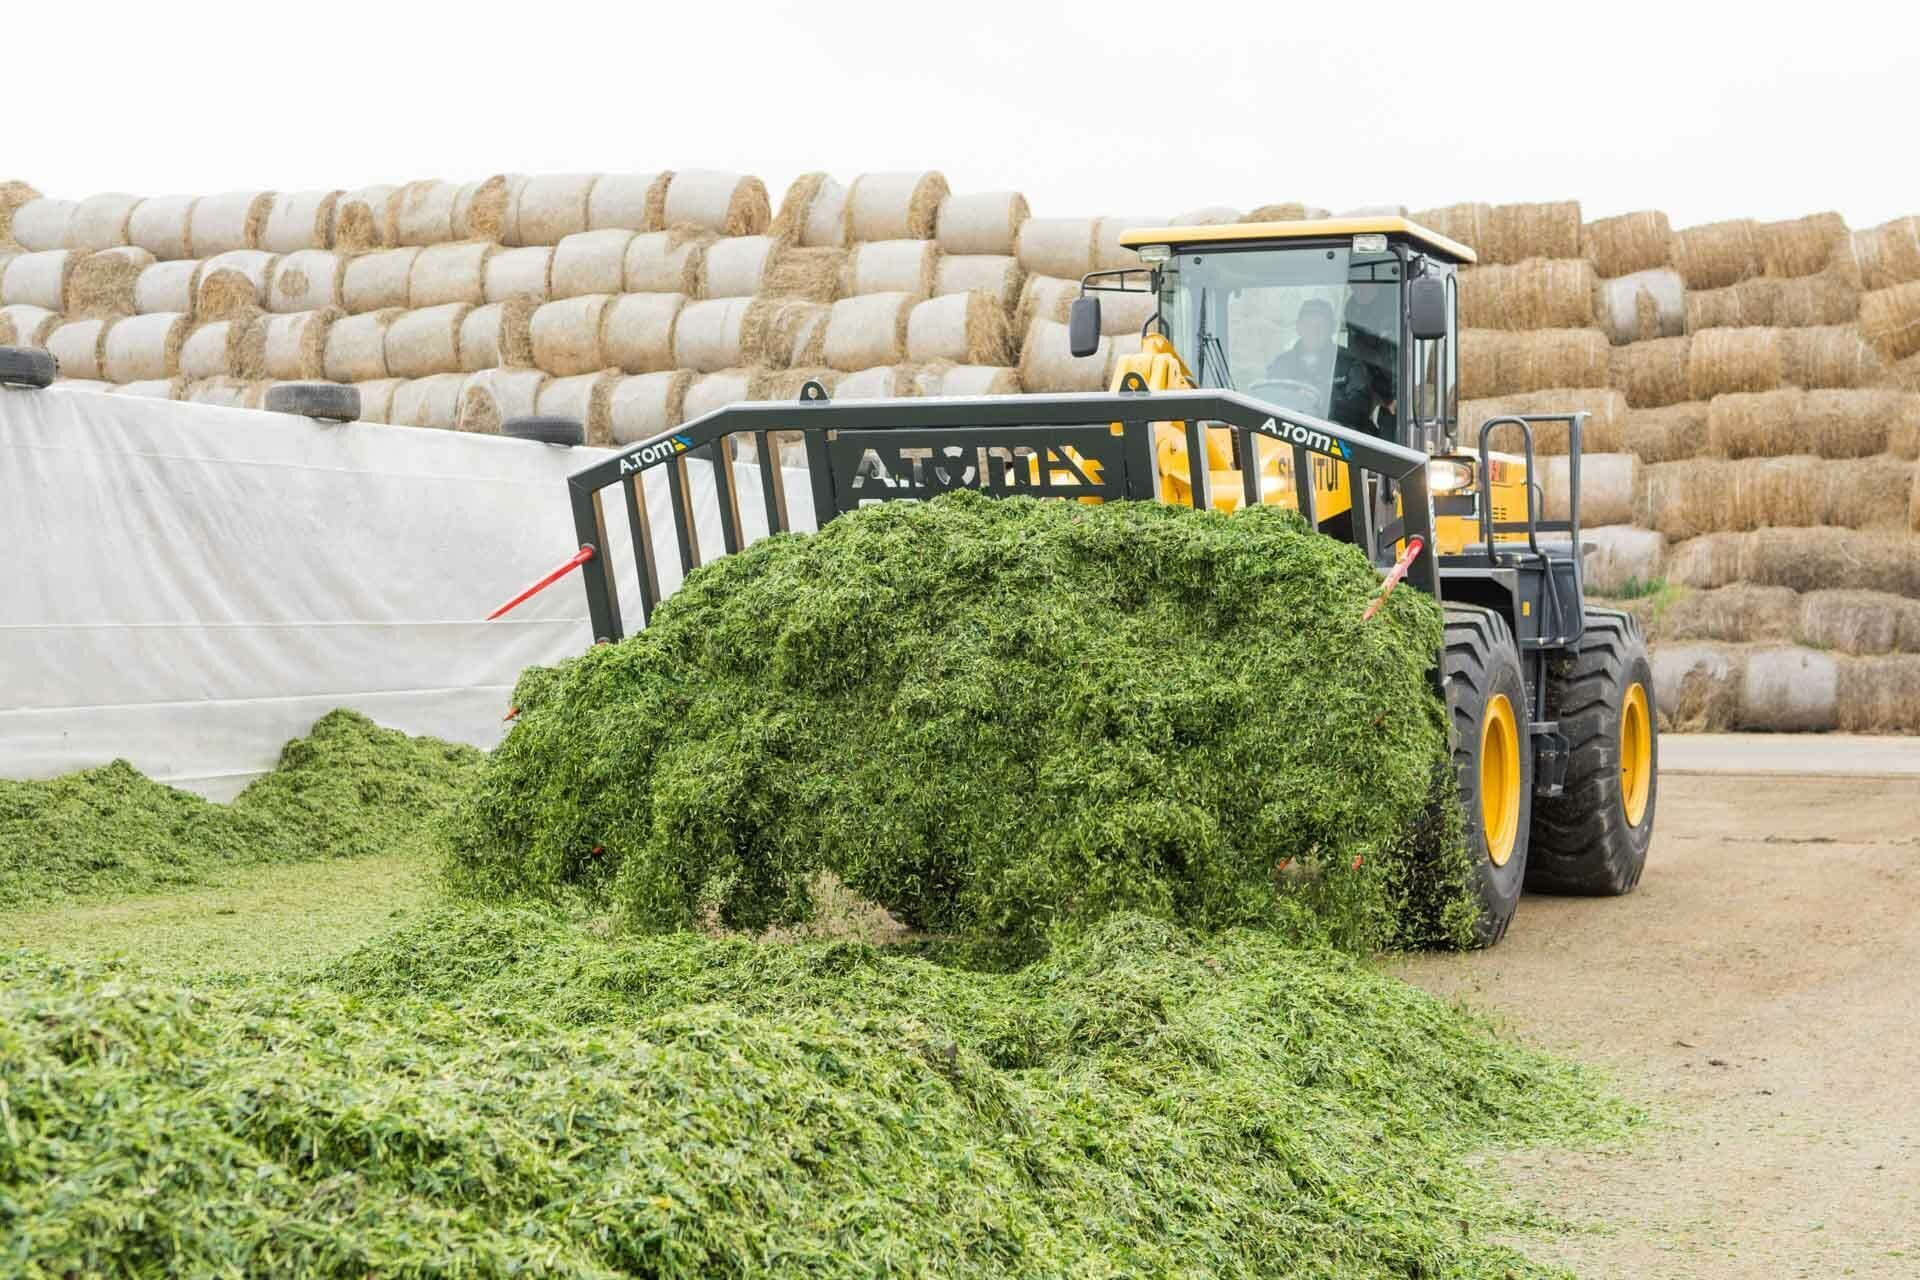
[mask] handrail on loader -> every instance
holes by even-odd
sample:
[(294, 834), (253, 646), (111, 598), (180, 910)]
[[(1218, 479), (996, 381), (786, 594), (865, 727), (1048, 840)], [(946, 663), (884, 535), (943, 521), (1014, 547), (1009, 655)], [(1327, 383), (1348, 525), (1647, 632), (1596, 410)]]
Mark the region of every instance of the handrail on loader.
[[(743, 547), (740, 494), (728, 442), (733, 435), (751, 435), (769, 531), (789, 530), (784, 478), (770, 432), (798, 432), (804, 441), (814, 517), (818, 524), (875, 500), (922, 499), (952, 489), (975, 488), (991, 494), (1150, 500), (1157, 496), (1153, 427), (1158, 421), (1221, 425), (1236, 431), (1244, 456), (1254, 457), (1254, 437), (1263, 436), (1292, 448), (1295, 480), (1308, 476), (1310, 452), (1354, 468), (1353, 540), (1378, 568), (1394, 564), (1397, 544), (1421, 538), (1406, 578), (1437, 598), (1440, 594), (1426, 453), (1225, 389), (831, 402), (818, 383), (808, 383), (799, 401), (737, 403), (632, 445), (568, 478), (578, 546), (594, 550), (579, 563), (595, 641), (616, 641), (624, 635), (617, 586), (609, 555), (602, 490), (621, 485), (635, 554), (643, 623), (661, 600), (644, 473), (665, 467), (680, 569), (689, 573), (702, 559), (686, 461), (696, 454), (712, 465), (725, 555)], [(1210, 507), (1206, 450), (1190, 451), (1190, 492), (1196, 508)], [(1383, 478), (1379, 489), (1361, 482), (1368, 474)]]

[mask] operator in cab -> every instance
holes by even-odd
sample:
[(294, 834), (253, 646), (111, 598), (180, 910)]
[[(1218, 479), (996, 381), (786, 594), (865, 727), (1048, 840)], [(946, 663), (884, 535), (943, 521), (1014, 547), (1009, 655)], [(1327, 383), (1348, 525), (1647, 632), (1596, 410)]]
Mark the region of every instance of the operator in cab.
[[(1297, 383), (1317, 390), (1332, 422), (1386, 438), (1395, 437), (1393, 363), (1390, 350), (1378, 354), (1370, 349), (1353, 350), (1334, 344), (1334, 310), (1325, 299), (1311, 298), (1301, 304), (1296, 319), (1297, 341), (1268, 365), (1267, 378)], [(1364, 323), (1364, 300), (1357, 297), (1349, 301), (1349, 336), (1372, 339), (1371, 327)]]

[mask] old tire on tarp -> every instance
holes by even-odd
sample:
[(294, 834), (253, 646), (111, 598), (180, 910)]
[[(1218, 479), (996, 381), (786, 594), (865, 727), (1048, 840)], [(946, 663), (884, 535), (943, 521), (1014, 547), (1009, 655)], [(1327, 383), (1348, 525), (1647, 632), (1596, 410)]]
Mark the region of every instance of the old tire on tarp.
[(358, 420), (362, 411), (359, 390), (352, 385), (330, 382), (294, 382), (278, 384), (269, 388), (265, 395), (265, 408), (269, 411), (329, 421), (349, 422)]
[(1651, 837), (1657, 797), (1658, 725), (1650, 660), (1638, 623), (1624, 612), (1588, 608), (1583, 636), (1570, 653), (1549, 663), (1546, 678), (1546, 712), (1569, 742), (1569, 759), (1562, 796), (1541, 799), (1534, 810), (1532, 849), (1526, 877), (1528, 889), (1557, 893), (1614, 896), (1631, 892), (1641, 877)]
[(1533, 782), (1533, 755), (1527, 727), (1529, 702), (1512, 629), (1501, 615), (1475, 606), (1446, 605), (1442, 669), (1456, 777), (1463, 810), (1468, 855), (1473, 865), (1473, 888), (1481, 910), (1474, 937), (1480, 946), (1492, 946), (1504, 936), (1518, 903), (1526, 875)]
[(56, 361), (48, 352), (32, 348), (5, 346), (0, 348), (0, 384), (33, 388), (45, 388), (53, 382), (57, 373)]
[(584, 444), (585, 436), (583, 423), (570, 417), (529, 415), (509, 418), (502, 423), (501, 430), (504, 435), (515, 438), (562, 446), (578, 446)]

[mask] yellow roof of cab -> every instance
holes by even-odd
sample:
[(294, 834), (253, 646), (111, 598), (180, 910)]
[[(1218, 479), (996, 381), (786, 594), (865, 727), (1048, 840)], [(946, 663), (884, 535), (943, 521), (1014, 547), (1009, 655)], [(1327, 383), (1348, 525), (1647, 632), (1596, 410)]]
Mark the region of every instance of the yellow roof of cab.
[(1129, 249), (1151, 244), (1182, 246), (1192, 244), (1337, 237), (1376, 233), (1403, 236), (1427, 249), (1461, 263), (1474, 264), (1478, 257), (1473, 249), (1399, 216), (1379, 216), (1188, 226), (1152, 227), (1124, 231), (1119, 238), (1120, 245)]

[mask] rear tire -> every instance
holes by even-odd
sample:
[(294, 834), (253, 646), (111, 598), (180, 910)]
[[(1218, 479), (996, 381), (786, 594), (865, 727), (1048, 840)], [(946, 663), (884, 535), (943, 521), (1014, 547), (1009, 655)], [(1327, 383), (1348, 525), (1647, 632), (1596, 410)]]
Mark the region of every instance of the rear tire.
[(1526, 882), (1530, 889), (1552, 893), (1616, 896), (1630, 892), (1640, 880), (1651, 838), (1657, 798), (1658, 733), (1649, 658), (1638, 626), (1628, 614), (1589, 608), (1583, 638), (1569, 655), (1549, 663), (1546, 692), (1547, 716), (1558, 721), (1570, 748), (1563, 795), (1541, 801), (1535, 812), (1534, 847)]
[(1447, 605), (1445, 615), (1445, 646), (1442, 670), (1456, 778), (1464, 814), (1468, 853), (1473, 862), (1473, 885), (1481, 913), (1474, 935), (1480, 946), (1491, 946), (1503, 938), (1518, 905), (1528, 867), (1534, 761), (1528, 726), (1529, 700), (1512, 630), (1501, 615), (1475, 606)]

